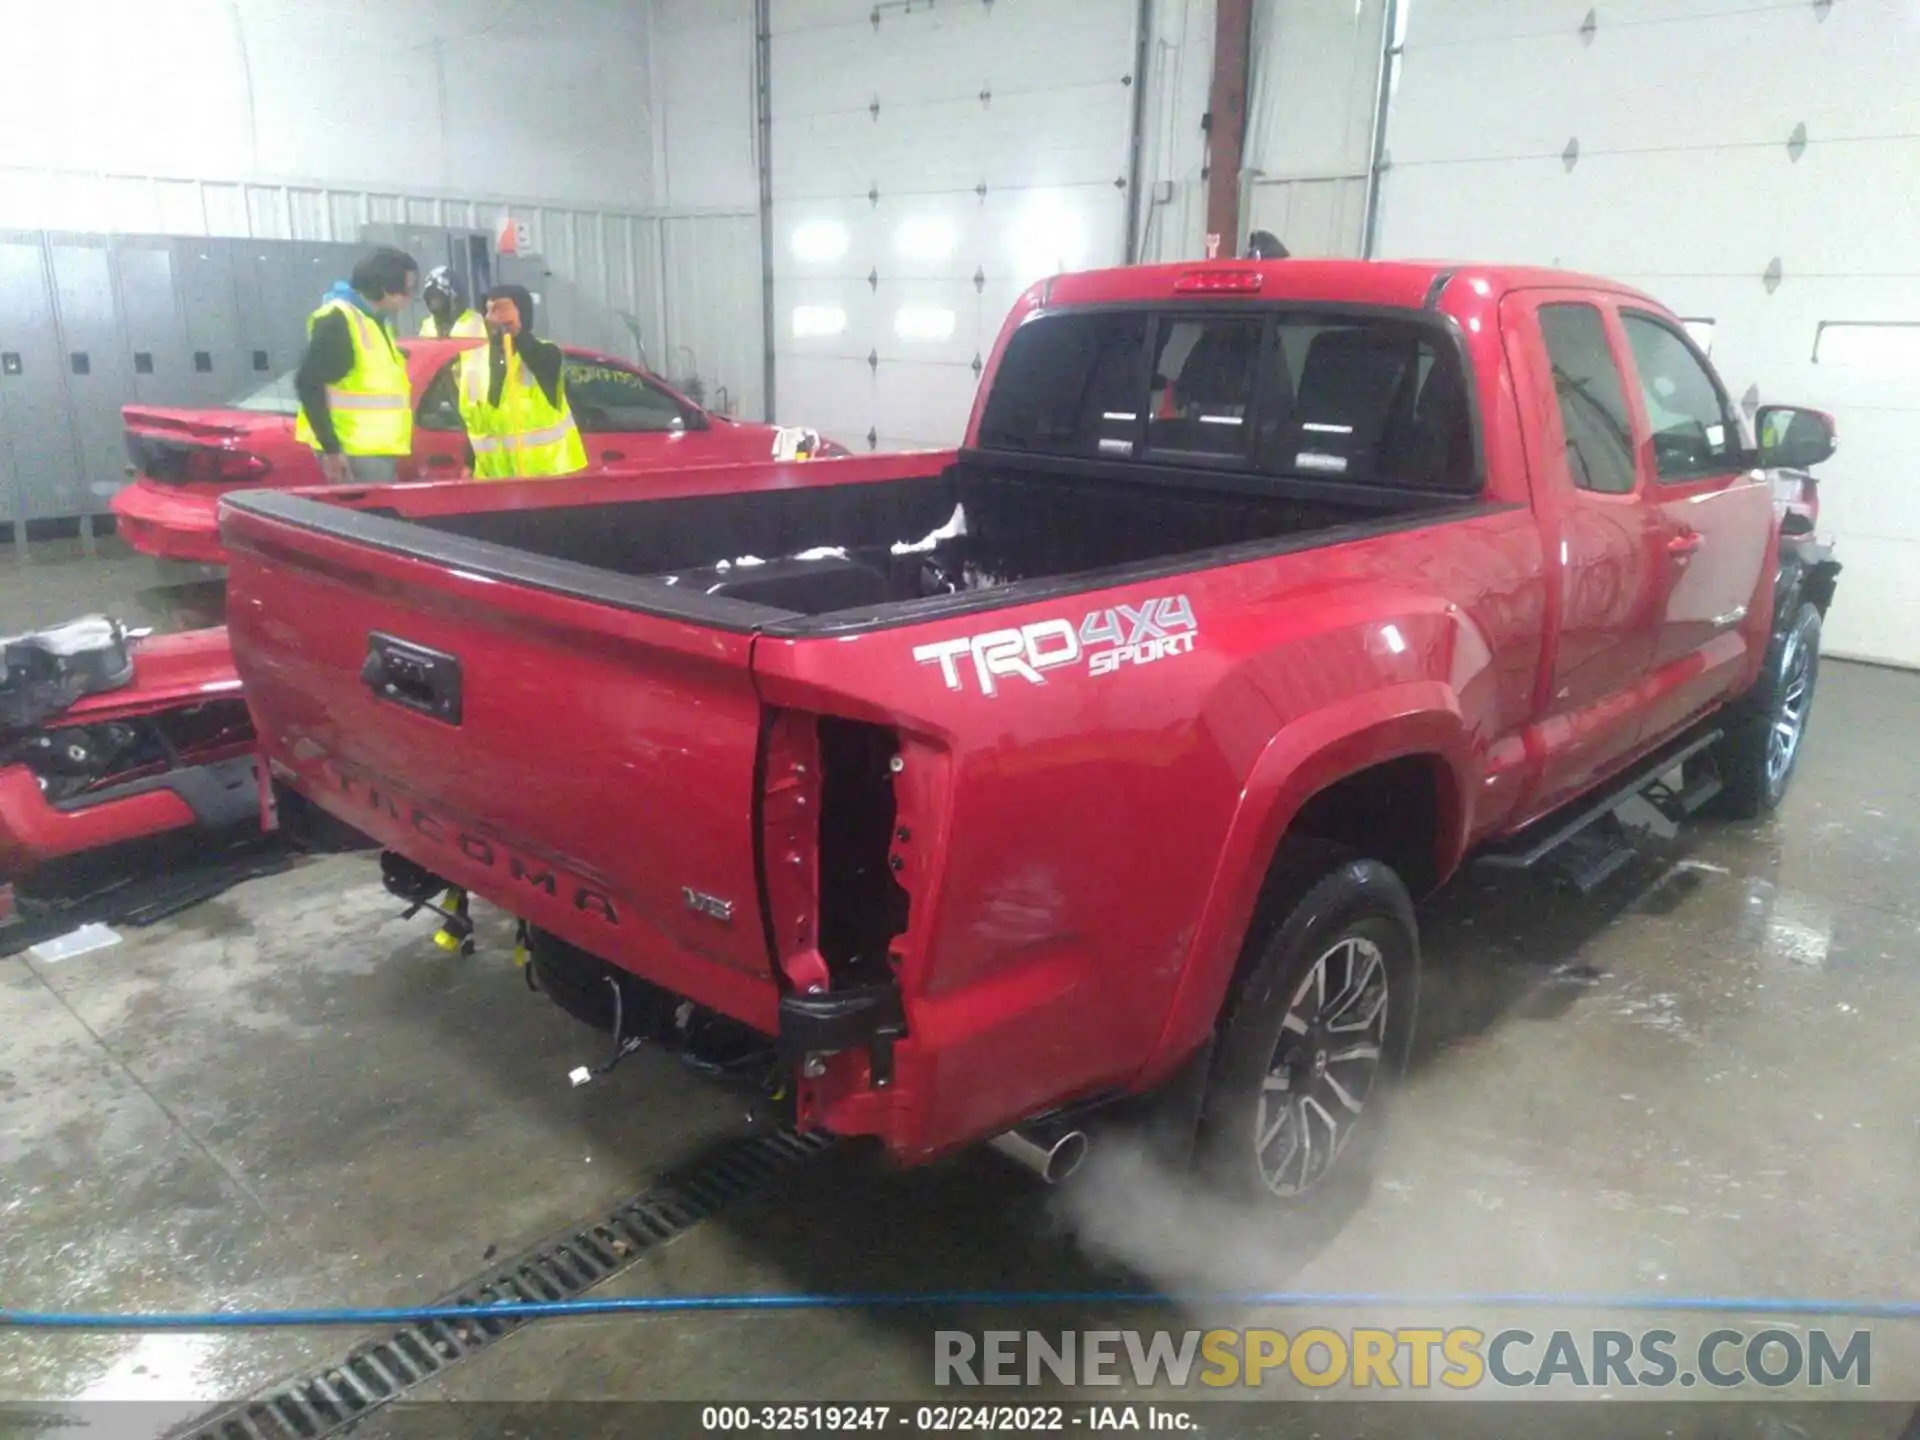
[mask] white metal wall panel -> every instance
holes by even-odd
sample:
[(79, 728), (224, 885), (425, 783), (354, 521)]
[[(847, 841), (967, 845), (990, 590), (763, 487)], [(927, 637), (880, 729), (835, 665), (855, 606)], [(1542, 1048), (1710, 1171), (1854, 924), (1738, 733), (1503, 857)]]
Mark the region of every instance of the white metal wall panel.
[(1366, 213), (1387, 5), (1384, 0), (1331, 4), (1323, 0), (1256, 0), (1253, 12), (1253, 55), (1246, 143), (1243, 233), (1265, 228), (1300, 257), (1360, 257), (1364, 252)]
[(1319, 178), (1258, 179), (1248, 188), (1243, 230), (1263, 229), (1281, 239), (1292, 255), (1299, 257), (1359, 258), (1363, 254), (1368, 177), (1363, 173)]
[(707, 388), (704, 400), (742, 418), (759, 419), (764, 413), (764, 350), (762, 338), (762, 295), (759, 283), (760, 227), (756, 214), (672, 217), (660, 223), (660, 267), (664, 308), (657, 325), (665, 353), (650, 356), (656, 367), (675, 379), (696, 374)]
[[(579, 0), (486, 4), (463, 0), (92, 0), (77, 4), (0, 0), (10, 56), (8, 104), (0, 109), (0, 153), (13, 165), (70, 173), (298, 176), (385, 188), (526, 193), (585, 208), (644, 208), (654, 202), (648, 117), (648, 5)], [(83, 228), (108, 228), (90, 217)]]
[(1647, 289), (1683, 315), (1715, 321), (1712, 357), (1733, 391), (1748, 403), (1809, 403), (1837, 414), (1843, 446), (1822, 471), (1823, 528), (1835, 535), (1846, 570), (1825, 637), (1828, 652), (1920, 667), (1920, 490), (1910, 483), (1906, 458), (1920, 414), (1920, 366), (1815, 364), (1814, 343), (1821, 321), (1920, 322), (1920, 85), (1920, 23), (1905, 0), (1845, 0), (1825, 7), (1793, 0), (1617, 0), (1596, 7), (1582, 0), (1412, 0), (1391, 106), (1379, 225), (1382, 255), (1542, 262), (1613, 276)]
[(950, 445), (959, 439), (976, 393), (977, 375), (1005, 315), (1025, 285), (1057, 270), (1118, 263), (1124, 258), (1137, 6), (1126, 0), (1016, 0), (946, 5), (858, 0), (783, 0), (773, 7), (771, 47), (771, 151), (777, 419), (816, 427), (857, 449)]
[(1213, 0), (1157, 0), (1152, 8), (1141, 132), (1142, 200), (1137, 254), (1145, 263), (1196, 257), (1204, 253), (1206, 140), (1200, 121), (1209, 103), (1215, 13)]
[[(651, 116), (654, 144), (654, 200), (661, 209), (753, 210), (759, 202), (756, 131), (754, 0), (648, 0)], [(757, 253), (749, 282), (757, 290), (760, 278)], [(776, 0), (776, 9), (786, 9), (787, 0)]]

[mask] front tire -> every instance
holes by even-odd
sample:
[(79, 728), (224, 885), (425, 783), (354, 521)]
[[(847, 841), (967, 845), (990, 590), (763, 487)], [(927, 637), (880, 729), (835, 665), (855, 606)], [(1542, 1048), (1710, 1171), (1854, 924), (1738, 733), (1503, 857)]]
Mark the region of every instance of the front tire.
[(1225, 1194), (1299, 1213), (1336, 1203), (1363, 1182), (1382, 1132), (1385, 1107), (1405, 1069), (1418, 1003), (1419, 949), (1411, 897), (1393, 870), (1376, 861), (1345, 856), (1329, 860), (1324, 852), (1293, 883), (1296, 901), (1266, 938), (1233, 997), (1203, 1105), (1197, 1158), (1202, 1176)]
[(1760, 678), (1753, 690), (1734, 705), (1725, 735), (1715, 748), (1714, 758), (1724, 787), (1716, 802), (1716, 811), (1729, 818), (1753, 820), (1775, 809), (1784, 797), (1798, 760), (1816, 689), (1822, 624), (1820, 610), (1809, 601), (1799, 601), (1790, 622), (1773, 636)]

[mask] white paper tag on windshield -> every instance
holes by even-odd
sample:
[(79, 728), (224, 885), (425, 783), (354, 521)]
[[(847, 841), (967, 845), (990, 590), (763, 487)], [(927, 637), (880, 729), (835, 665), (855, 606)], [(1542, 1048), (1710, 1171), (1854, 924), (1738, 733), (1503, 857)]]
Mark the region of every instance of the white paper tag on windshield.
[(1706, 440), (1710, 448), (1717, 450), (1723, 446), (1725, 438), (1725, 426), (1718, 424), (1706, 426), (1705, 431)]

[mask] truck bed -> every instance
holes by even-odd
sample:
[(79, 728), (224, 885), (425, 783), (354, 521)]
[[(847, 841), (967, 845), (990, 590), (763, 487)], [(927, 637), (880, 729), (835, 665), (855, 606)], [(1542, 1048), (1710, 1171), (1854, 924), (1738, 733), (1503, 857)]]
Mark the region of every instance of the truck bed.
[(474, 509), (408, 516), (388, 505), (349, 509), (269, 492), (236, 498), (235, 509), (366, 542), (466, 571), (719, 627), (794, 635), (903, 623), (1096, 586), (1356, 538), (1476, 508), (1461, 496), (1352, 485), (1343, 486), (1116, 467), (1051, 458), (1026, 465), (963, 456), (935, 470), (874, 481)]

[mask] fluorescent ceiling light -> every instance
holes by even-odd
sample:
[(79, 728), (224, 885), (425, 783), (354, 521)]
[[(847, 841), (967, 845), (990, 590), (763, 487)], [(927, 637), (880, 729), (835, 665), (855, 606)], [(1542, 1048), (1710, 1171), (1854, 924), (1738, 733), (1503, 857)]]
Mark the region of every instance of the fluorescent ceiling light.
[(797, 227), (791, 237), (792, 251), (797, 260), (809, 263), (825, 263), (839, 259), (846, 253), (849, 243), (848, 233), (844, 225), (831, 221), (814, 221)]
[(897, 337), (908, 340), (943, 340), (951, 337), (955, 331), (956, 317), (954, 310), (938, 307), (903, 307), (894, 314), (894, 329)]
[(795, 307), (791, 316), (792, 335), (796, 338), (820, 337), (839, 334), (846, 328), (847, 316), (841, 307), (828, 305), (805, 305)]
[(1821, 322), (1817, 332), (1814, 354), (1815, 363), (1846, 366), (1904, 368), (1920, 367), (1920, 322)]

